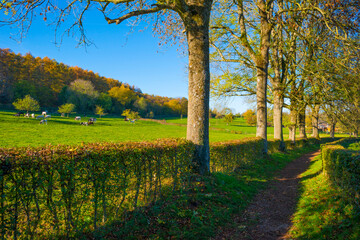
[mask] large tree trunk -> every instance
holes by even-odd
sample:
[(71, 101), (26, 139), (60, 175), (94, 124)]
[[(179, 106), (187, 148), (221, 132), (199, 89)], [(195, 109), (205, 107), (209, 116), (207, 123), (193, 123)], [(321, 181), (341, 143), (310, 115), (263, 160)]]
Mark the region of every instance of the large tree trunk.
[(187, 139), (196, 144), (196, 150), (194, 162), (196, 163), (198, 169), (196, 170), (201, 174), (205, 174), (209, 172), (210, 159), (209, 146), (209, 99), (210, 81), (209, 58), (209, 24), (211, 4), (209, 2), (208, 11), (202, 11), (198, 13), (196, 11), (192, 12), (192, 16), (186, 16), (185, 23), (186, 28), (189, 54), (189, 78), (188, 95), (189, 93), (188, 108), (187, 135)]
[(280, 140), (279, 151), (285, 151), (285, 145), (283, 135), (283, 116), (284, 94), (284, 89), (283, 84), (285, 73), (285, 64), (283, 64), (283, 55), (282, 46), (283, 42), (282, 27), (277, 27), (273, 32), (273, 40), (274, 38), (272, 53), (272, 59), (271, 63), (274, 71), (274, 77), (270, 80), (272, 84), (273, 88), (273, 113), (274, 135), (274, 140)]
[(267, 79), (268, 75), (269, 55), (270, 42), (271, 38), (272, 24), (269, 18), (270, 17), (269, 13), (272, 7), (272, 4), (265, 0), (257, 0), (256, 4), (258, 8), (260, 19), (260, 46), (258, 51), (254, 51), (251, 46), (248, 40), (248, 36), (246, 32), (246, 23), (245, 19), (244, 14), (243, 0), (237, 0), (235, 1), (238, 6), (239, 21), (239, 25), (241, 32), (240, 42), (252, 59), (256, 66), (257, 72), (257, 86), (256, 90), (257, 102), (257, 123), (256, 136), (260, 138), (264, 139), (263, 152), (267, 154), (267, 100), (266, 92), (267, 90)]
[(294, 63), (293, 63), (291, 67), (291, 74), (290, 79), (291, 77), (291, 83), (290, 102), (290, 122), (288, 127), (289, 129), (289, 138), (292, 143), (295, 144), (296, 136), (297, 116), (298, 103), (296, 97), (296, 92), (297, 92), (295, 80), (296, 78), (296, 69)]
[(258, 69), (257, 76), (257, 123), (256, 136), (261, 138), (265, 140), (264, 142), (263, 151), (266, 155), (267, 153), (267, 104), (266, 100), (267, 96), (266, 97), (267, 81), (267, 75), (266, 71), (262, 71), (265, 69)]
[(305, 121), (306, 117), (306, 107), (303, 107), (299, 112), (298, 116), (299, 128), (299, 138), (305, 139), (307, 138), (306, 131), (306, 125)]
[(297, 113), (294, 109), (291, 109), (290, 114), (290, 124), (288, 128), (289, 128), (289, 138), (292, 143), (295, 144), (296, 137), (296, 133)]
[(293, 38), (291, 42), (290, 49), (290, 53), (292, 53), (292, 58), (290, 62), (290, 69), (289, 82), (291, 86), (290, 95), (290, 108), (289, 106), (290, 112), (290, 118), (289, 120), (290, 122), (288, 126), (289, 130), (289, 140), (293, 143), (291, 144), (295, 144), (296, 137), (297, 115), (297, 110), (298, 106), (297, 99), (297, 90), (296, 86), (297, 72), (297, 65), (296, 61), (297, 57), (296, 52), (296, 38)]
[(329, 122), (330, 127), (329, 131), (330, 133), (330, 137), (333, 138), (335, 137), (335, 130), (337, 121), (335, 117), (332, 115), (328, 113), (327, 114), (328, 117), (327, 118)]
[(353, 132), (353, 136), (356, 138), (358, 138), (358, 131), (356, 130)]
[[(282, 124), (283, 126), (283, 114), (282, 116), (283, 104), (284, 101), (283, 96), (283, 91), (280, 87), (276, 85), (274, 88), (273, 92), (274, 96), (273, 111), (274, 132), (274, 139), (276, 140), (280, 140), (280, 143), (279, 150), (283, 151), (285, 148)], [(279, 84), (280, 86), (280, 83), (276, 83)]]
[(333, 138), (335, 137), (335, 131), (336, 123), (335, 122), (331, 122), (330, 125), (330, 137)]
[(266, 95), (267, 87), (268, 70), (269, 60), (269, 53), (271, 37), (272, 25), (270, 22), (268, 12), (271, 7), (270, 5), (267, 5), (266, 1), (260, 0), (257, 3), (259, 8), (261, 37), (260, 48), (260, 54), (256, 57), (257, 77), (257, 125), (256, 136), (264, 139), (263, 152), (267, 155), (267, 93)]
[(319, 112), (320, 106), (316, 104), (312, 110), (312, 131), (313, 129), (312, 136), (314, 138), (319, 138), (319, 131), (318, 127), (319, 121)]

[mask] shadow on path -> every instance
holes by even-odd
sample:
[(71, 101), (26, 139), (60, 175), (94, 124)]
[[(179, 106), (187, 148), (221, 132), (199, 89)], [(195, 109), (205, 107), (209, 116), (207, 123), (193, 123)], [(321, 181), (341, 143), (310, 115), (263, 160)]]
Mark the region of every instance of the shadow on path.
[(256, 195), (252, 202), (244, 212), (243, 214), (235, 218), (233, 226), (228, 228), (224, 228), (214, 239), (245, 239), (262, 240), (285, 239), (283, 237), (291, 226), (291, 217), (296, 209), (297, 201), (300, 194), (299, 183), (301, 179), (300, 175), (307, 170), (313, 158), (320, 154), (320, 149), (318, 151), (306, 154), (290, 163), (270, 182), (267, 188)]

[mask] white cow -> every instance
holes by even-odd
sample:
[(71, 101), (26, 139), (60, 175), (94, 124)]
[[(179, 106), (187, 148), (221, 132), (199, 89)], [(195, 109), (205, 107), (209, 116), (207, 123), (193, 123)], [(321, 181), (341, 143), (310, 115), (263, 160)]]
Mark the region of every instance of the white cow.
[(31, 115), (32, 118), (35, 118), (35, 114), (33, 112)]
[(81, 118), (80, 116), (76, 116), (75, 119), (75, 120), (79, 120), (80, 122)]

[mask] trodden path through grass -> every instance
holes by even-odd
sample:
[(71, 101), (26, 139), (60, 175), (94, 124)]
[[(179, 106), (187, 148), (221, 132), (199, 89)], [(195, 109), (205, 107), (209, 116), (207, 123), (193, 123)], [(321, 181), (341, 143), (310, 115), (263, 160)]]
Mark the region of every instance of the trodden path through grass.
[(295, 211), (298, 198), (300, 193), (299, 184), (301, 179), (300, 175), (307, 170), (313, 158), (320, 154), (320, 149), (318, 151), (306, 154), (290, 163), (282, 170), (277, 175), (269, 184), (266, 189), (258, 193), (243, 214), (234, 218), (232, 226), (224, 228), (219, 233), (214, 239), (251, 239), (258, 240), (287, 239), (286, 234), (291, 226), (291, 217)]

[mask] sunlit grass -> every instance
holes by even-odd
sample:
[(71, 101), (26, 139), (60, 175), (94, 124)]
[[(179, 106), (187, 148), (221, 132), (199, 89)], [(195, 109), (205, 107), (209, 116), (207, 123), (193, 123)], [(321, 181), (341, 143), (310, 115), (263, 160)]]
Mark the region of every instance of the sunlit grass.
[(312, 163), (310, 168), (302, 176), (302, 193), (298, 205), (297, 210), (293, 217), (293, 225), (290, 231), (291, 237), (295, 239), (360, 239), (360, 227), (358, 223), (360, 222), (360, 212), (350, 203), (343, 198), (341, 189), (331, 184), (327, 177), (322, 171), (322, 165), (320, 155)]
[[(78, 121), (74, 121), (74, 115), (68, 118), (57, 116), (52, 116), (47, 125), (40, 125), (38, 120), (30, 118), (18, 117), (13, 116), (14, 112), (4, 111), (0, 111), (0, 147), (39, 146), (49, 144), (65, 144), (74, 145), (82, 143), (99, 142), (149, 141), (162, 138), (186, 138), (186, 118), (180, 119), (167, 119), (166, 123), (176, 123), (180, 125), (165, 125), (157, 122), (147, 121), (138, 121), (134, 124), (125, 121), (120, 117), (114, 117), (106, 116), (98, 120), (96, 124), (92, 126), (81, 126)], [(255, 137), (256, 135), (256, 127), (246, 125), (245, 119), (237, 118), (231, 124), (226, 124), (223, 119), (210, 119), (210, 142), (218, 142)], [(273, 139), (273, 127), (268, 127), (268, 138)], [(285, 139), (287, 139), (287, 130), (284, 128)], [(89, 117), (88, 116), (80, 121), (87, 121)]]
[[(186, 126), (164, 125), (156, 122), (146, 121), (138, 121), (134, 124), (124, 121), (123, 118), (115, 117), (104, 117), (98, 120), (95, 125), (87, 126), (80, 125), (79, 121), (75, 121), (73, 116), (66, 118), (58, 116), (52, 116), (47, 125), (40, 125), (38, 120), (30, 118), (18, 117), (14, 117), (12, 112), (0, 112), (0, 147), (38, 146), (49, 144), (67, 144), (72, 145), (91, 142), (113, 142), (136, 141), (149, 141), (161, 138), (186, 138)], [(212, 130), (210, 133), (210, 141), (213, 142), (239, 139), (247, 137), (255, 137), (255, 135), (248, 135), (236, 134), (229, 132)], [(89, 117), (83, 119), (80, 121), (87, 121)]]

